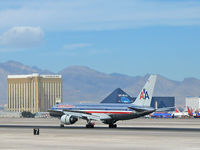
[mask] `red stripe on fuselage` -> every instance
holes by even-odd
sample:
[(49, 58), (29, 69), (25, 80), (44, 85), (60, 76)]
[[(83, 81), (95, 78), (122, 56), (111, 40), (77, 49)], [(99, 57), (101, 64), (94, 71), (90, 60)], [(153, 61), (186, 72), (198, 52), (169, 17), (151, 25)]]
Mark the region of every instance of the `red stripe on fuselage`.
[(84, 111), (87, 113), (103, 113), (116, 114), (132, 114), (132, 112), (116, 112), (102, 111)]

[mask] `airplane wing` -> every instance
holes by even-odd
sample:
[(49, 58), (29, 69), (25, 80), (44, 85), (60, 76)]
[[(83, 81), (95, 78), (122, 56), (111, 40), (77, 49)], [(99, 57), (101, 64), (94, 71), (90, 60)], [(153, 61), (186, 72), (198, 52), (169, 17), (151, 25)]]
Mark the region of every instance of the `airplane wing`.
[(62, 111), (57, 110), (53, 110), (49, 109), (48, 112), (51, 114), (49, 115), (53, 117), (57, 117), (60, 118), (63, 114), (64, 116), (64, 112)]
[(110, 116), (106, 114), (102, 114), (96, 113), (94, 114), (88, 113), (81, 111), (74, 111), (66, 109), (62, 110), (49, 110), (51, 116), (52, 116), (60, 117), (65, 114), (73, 116), (79, 118), (86, 120), (97, 120), (95, 121), (106, 120), (111, 119), (111, 117)]
[(98, 116), (87, 113), (80, 111), (76, 111), (64, 110), (64, 114), (67, 114), (75, 117), (80, 118), (87, 120), (96, 120), (96, 121), (100, 120), (100, 117)]

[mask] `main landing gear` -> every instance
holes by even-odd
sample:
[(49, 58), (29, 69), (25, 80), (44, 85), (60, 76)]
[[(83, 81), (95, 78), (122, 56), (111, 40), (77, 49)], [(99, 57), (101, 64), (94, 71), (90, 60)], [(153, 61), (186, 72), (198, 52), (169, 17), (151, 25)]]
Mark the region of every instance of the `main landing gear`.
[(117, 124), (109, 124), (109, 128), (117, 128)]
[(64, 128), (64, 124), (60, 124), (60, 127), (63, 128)]
[(92, 122), (88, 122), (88, 124), (86, 124), (86, 128), (94, 128), (95, 123)]

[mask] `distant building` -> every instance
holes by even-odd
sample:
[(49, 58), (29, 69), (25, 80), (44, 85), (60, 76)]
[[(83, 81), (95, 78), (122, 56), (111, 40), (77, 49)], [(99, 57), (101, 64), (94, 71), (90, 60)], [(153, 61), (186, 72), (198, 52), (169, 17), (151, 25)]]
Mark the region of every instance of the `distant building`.
[(57, 103), (55, 102), (61, 102), (62, 100), (62, 76), (60, 75), (47, 75), (31, 74), (29, 75), (8, 75), (8, 111), (23, 112), (21, 111), (39, 112), (45, 112), (54, 105)]
[(192, 97), (188, 96), (187, 98), (186, 96), (186, 107), (192, 108), (194, 111), (199, 111), (200, 109), (200, 97)]
[[(151, 107), (156, 108), (172, 107), (175, 107), (175, 97), (166, 97), (168, 96), (164, 97), (165, 96), (161, 97), (158, 97), (154, 96), (153, 98), (152, 96)], [(135, 100), (137, 98), (133, 98), (135, 102)], [(174, 109), (175, 108), (170, 109), (173, 111)]]
[[(156, 97), (152, 97), (151, 107), (156, 108), (157, 107), (158, 108), (171, 107), (175, 107), (175, 97), (166, 97), (168, 96), (164, 97), (158, 97), (154, 96)], [(174, 108), (171, 109), (174, 110)]]

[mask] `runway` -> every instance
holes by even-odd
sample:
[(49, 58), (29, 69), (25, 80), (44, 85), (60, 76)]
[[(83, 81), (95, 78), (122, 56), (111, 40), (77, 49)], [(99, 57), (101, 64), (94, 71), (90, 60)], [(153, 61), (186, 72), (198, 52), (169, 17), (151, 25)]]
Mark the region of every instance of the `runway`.
[(117, 130), (115, 131), (121, 130), (125, 130), (129, 131), (133, 130), (150, 131), (171, 131), (188, 132), (200, 132), (200, 128), (169, 128), (155, 127), (157, 128), (153, 127), (119, 127), (115, 128), (101, 127), (98, 126), (94, 128), (86, 128), (83, 126), (67, 126), (63, 128), (62, 128), (58, 126), (45, 126), (29, 125), (0, 125), (0, 128), (17, 128), (21, 129), (26, 128), (31, 129), (29, 128), (33, 129), (37, 128), (38, 129), (52, 129), (65, 130), (69, 129), (86, 130)]
[[(156, 150), (160, 149), (173, 150), (178, 149), (183, 150), (200, 149), (200, 120), (196, 119), (137, 119), (128, 121), (118, 122), (118, 129), (109, 129), (107, 125), (102, 124), (99, 122), (91, 129), (85, 128), (85, 121), (80, 120), (77, 124), (63, 128), (59, 128), (59, 120), (55, 119), (34, 119), (12, 118), (0, 118), (0, 149), (51, 149), (68, 149), (77, 150), (81, 149), (85, 150), (92, 149), (94, 150), (111, 149), (119, 150), (124, 149), (130, 150), (134, 149), (143, 150)], [(40, 136), (33, 135), (33, 128), (40, 128)]]

